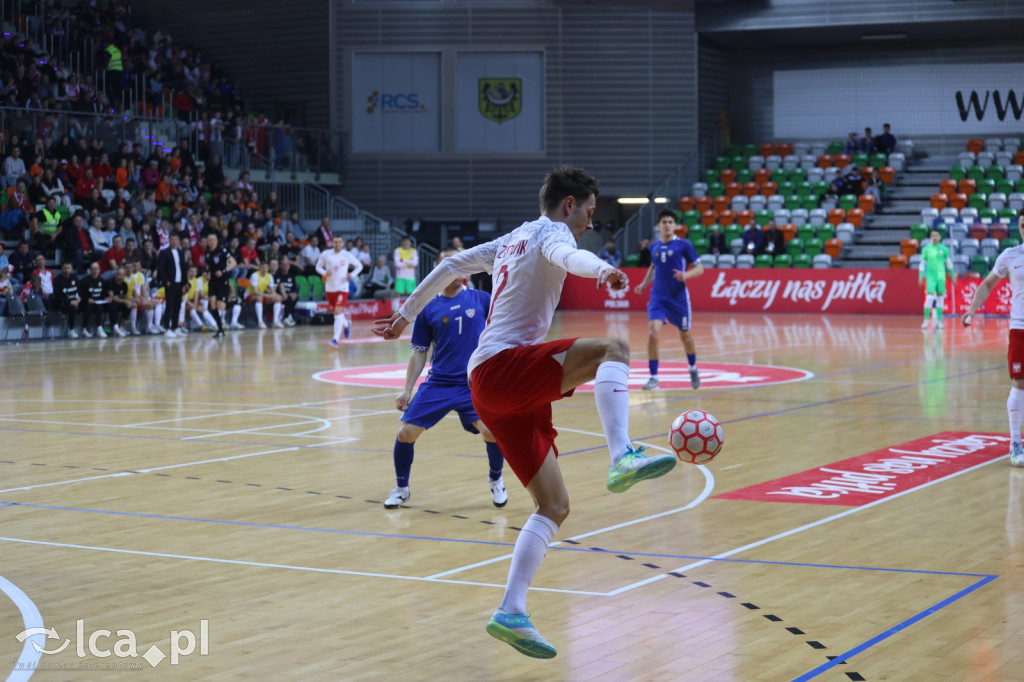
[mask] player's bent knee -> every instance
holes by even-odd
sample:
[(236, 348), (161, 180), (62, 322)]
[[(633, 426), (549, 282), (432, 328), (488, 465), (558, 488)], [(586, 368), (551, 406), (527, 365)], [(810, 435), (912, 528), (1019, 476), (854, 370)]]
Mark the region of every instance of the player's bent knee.
[(422, 427), (418, 427), (410, 424), (403, 424), (397, 435), (397, 441), (404, 443), (414, 443), (423, 431)]
[(623, 362), (628, 364), (629, 360), (629, 346), (627, 341), (620, 338), (610, 337), (605, 339), (605, 356), (603, 361)]

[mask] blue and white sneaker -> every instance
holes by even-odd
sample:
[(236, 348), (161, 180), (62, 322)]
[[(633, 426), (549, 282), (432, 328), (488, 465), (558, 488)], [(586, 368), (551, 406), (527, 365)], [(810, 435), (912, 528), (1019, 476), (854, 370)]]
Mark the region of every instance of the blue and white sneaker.
[(336, 348), (340, 345), (339, 344), (338, 340), (332, 338), (329, 343), (332, 347)]
[(530, 620), (528, 614), (510, 614), (499, 608), (490, 619), (486, 626), (486, 630), (491, 636), (509, 644), (519, 652), (531, 657), (546, 659), (555, 657), (557, 653), (556, 649), (540, 635)]
[(1011, 441), (1010, 460), (1011, 465), (1018, 467), (1024, 467), (1024, 447), (1020, 441)]
[(344, 326), (343, 332), (344, 336), (346, 339), (350, 338), (351, 332), (351, 324)]
[(678, 460), (675, 456), (669, 454), (650, 456), (642, 454), (646, 449), (645, 445), (634, 448), (627, 445), (627, 451), (617, 463), (609, 468), (607, 483), (607, 490), (617, 493), (623, 492), (639, 481), (663, 476), (673, 469)]

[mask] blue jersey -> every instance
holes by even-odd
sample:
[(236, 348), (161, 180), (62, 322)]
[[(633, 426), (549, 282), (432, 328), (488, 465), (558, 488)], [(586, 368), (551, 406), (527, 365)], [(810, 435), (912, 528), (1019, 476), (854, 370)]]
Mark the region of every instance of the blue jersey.
[(467, 366), (471, 355), (478, 345), (479, 337), (485, 326), (490, 303), (490, 294), (478, 290), (464, 289), (451, 299), (439, 294), (416, 316), (410, 345), (412, 349), (427, 352), (432, 343), (434, 348), (428, 382), (445, 385), (468, 385)]
[(651, 262), (654, 269), (654, 278), (651, 293), (651, 299), (670, 300), (677, 300), (684, 295), (686, 288), (685, 283), (674, 278), (674, 271), (679, 270), (685, 272), (690, 265), (701, 262), (693, 246), (689, 241), (676, 237), (667, 242), (659, 240), (650, 245)]

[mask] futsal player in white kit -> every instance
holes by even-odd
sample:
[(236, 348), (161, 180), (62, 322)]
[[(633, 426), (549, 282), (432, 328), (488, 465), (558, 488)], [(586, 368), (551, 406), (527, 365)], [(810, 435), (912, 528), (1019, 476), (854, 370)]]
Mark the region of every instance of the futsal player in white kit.
[[(343, 332), (345, 338), (350, 338), (351, 322), (344, 313), (349, 291), (349, 281), (359, 274), (363, 267), (361, 262), (344, 249), (344, 239), (336, 234), (332, 240), (332, 250), (321, 252), (314, 269), (325, 278), (325, 290), (329, 306), (334, 312), (334, 329), (331, 345), (337, 347)], [(350, 272), (349, 267), (355, 268)]]
[(616, 338), (545, 340), (567, 272), (597, 280), (597, 285), (623, 290), (629, 285), (625, 273), (577, 246), (577, 241), (592, 226), (597, 194), (597, 181), (578, 168), (561, 167), (548, 173), (540, 193), (541, 218), (525, 223), (506, 236), (451, 256), (441, 262), (419, 286), (393, 318), (375, 321), (374, 333), (387, 339), (397, 338), (418, 312), (455, 278), (492, 271), (494, 287), (487, 325), (468, 364), (473, 404), (481, 420), (493, 433), (510, 467), (533, 497), (538, 509), (524, 525), (515, 545), (503, 601), (486, 626), (486, 631), (527, 656), (551, 659), (558, 652), (534, 627), (526, 613), (526, 594), (552, 539), (569, 513), (569, 499), (557, 460), (551, 402), (570, 396), (579, 385), (594, 380), (596, 406), (605, 434), (611, 461), (606, 488), (619, 493), (641, 480), (663, 476), (675, 466), (676, 458), (671, 455), (648, 457), (642, 447), (634, 448), (628, 435), (628, 397), (629, 349), (626, 340)]
[[(968, 309), (961, 319), (965, 327), (970, 325), (974, 314), (985, 301), (1002, 278), (1009, 278), (1012, 297), (1008, 349), (1008, 364), (1011, 386), (1007, 407), (1011, 440), (1010, 463), (1014, 466), (1024, 467), (1024, 448), (1021, 441), (1021, 422), (1024, 417), (1024, 244), (1005, 249), (997, 258), (991, 271), (977, 288)], [(1018, 213), (1018, 231), (1024, 241), (1024, 208)]]

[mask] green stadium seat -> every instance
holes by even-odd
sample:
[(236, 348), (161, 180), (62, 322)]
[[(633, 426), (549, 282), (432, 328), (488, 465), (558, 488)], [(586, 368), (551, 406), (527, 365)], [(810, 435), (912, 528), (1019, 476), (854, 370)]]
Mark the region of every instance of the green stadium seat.
[(1003, 208), (998, 211), (998, 217), (1001, 219), (1010, 219), (1010, 222), (1014, 222), (1014, 219), (1016, 219), (1018, 214), (1018, 210), (1011, 208)]
[(773, 268), (773, 259), (771, 255), (767, 254), (760, 254), (755, 257), (755, 268)]
[(792, 267), (807, 269), (812, 267), (813, 256), (803, 254), (798, 254), (793, 256), (792, 257)]
[(747, 159), (741, 155), (738, 155), (730, 157), (730, 167), (735, 170), (739, 171), (739, 170), (747, 168)]
[(959, 182), (961, 180), (967, 178), (967, 170), (965, 166), (956, 165), (951, 167), (949, 177)]
[(793, 183), (796, 185), (796, 189), (795, 193), (799, 196), (803, 198), (811, 196), (813, 192), (813, 189), (810, 183), (805, 181), (797, 183)]
[(838, 207), (847, 211), (858, 207), (858, 199), (856, 195), (846, 194), (848, 195), (842, 195), (839, 200)]
[(930, 230), (930, 226), (923, 223), (911, 225), (910, 232), (911, 238), (916, 240), (920, 243), (924, 242), (928, 235)]
[(805, 182), (807, 179), (807, 170), (803, 168), (795, 168), (790, 171), (790, 175), (789, 180), (795, 183)]
[(998, 215), (998, 211), (995, 209), (984, 207), (986, 208), (979, 208), (979, 219), (986, 219), (995, 220), (999, 217)]
[(725, 240), (727, 247), (734, 240), (742, 238), (743, 228), (740, 226), (735, 224), (726, 227), (724, 233)]
[(984, 180), (986, 176), (986, 172), (984, 167), (978, 166), (972, 166), (967, 169), (967, 178), (972, 179), (979, 181)]
[(977, 188), (976, 192), (984, 194), (986, 196), (995, 192), (997, 187), (995, 180), (987, 178), (979, 180), (977, 184)]
[(990, 179), (996, 181), (997, 183), (1005, 178), (1005, 170), (1002, 166), (992, 165), (986, 170), (986, 179)]
[(829, 182), (822, 180), (816, 182), (812, 185), (814, 189), (816, 194), (819, 198), (825, 194), (826, 194), (829, 188)]
[(798, 238), (792, 238), (786, 245), (787, 254), (791, 255), (795, 257), (803, 253), (803, 241)]
[(699, 211), (694, 210), (690, 210), (683, 214), (683, 222), (692, 228), (695, 225), (700, 224), (701, 219), (701, 215)]
[(842, 141), (833, 141), (828, 144), (827, 151), (828, 155), (832, 155), (843, 154), (845, 147), (845, 143)]
[(787, 180), (776, 184), (778, 184), (777, 192), (781, 195), (786, 196), (790, 196), (795, 195), (795, 184), (791, 181)]
[(684, 224), (683, 223), (683, 213), (680, 209), (675, 211), (676, 221), (678, 225)]
[(325, 300), (325, 289), (323, 280), (319, 277), (315, 276), (309, 276), (308, 280), (311, 286), (311, 299), (317, 301)]
[[(949, 226), (945, 223), (936, 223), (935, 225), (927, 226), (926, 239), (929, 234), (930, 236), (930, 231), (934, 230), (939, 232), (941, 239), (945, 239), (949, 237)], [(922, 239), (919, 243), (924, 243)]]
[(701, 237), (691, 238), (689, 240), (693, 246), (698, 255), (703, 255), (708, 253), (710, 244), (708, 239), (702, 236)]
[(968, 198), (968, 206), (979, 210), (987, 208), (987, 195), (975, 193)]
[(724, 152), (727, 157), (743, 156), (743, 146), (739, 144), (731, 144), (726, 147)]
[(623, 260), (623, 265), (626, 267), (639, 267), (640, 254), (628, 254)]
[(887, 154), (881, 153), (875, 153), (870, 156), (869, 161), (869, 165), (877, 169), (880, 169), (888, 165), (888, 158)]
[(1024, 193), (1024, 178), (1017, 180), (1016, 185), (1016, 192), (1023, 193)]
[(742, 185), (754, 181), (754, 171), (747, 168), (742, 168), (737, 171), (736, 183), (737, 182)]
[(689, 226), (687, 239), (691, 241), (701, 238), (706, 238), (707, 234), (707, 228), (703, 225), (698, 223), (697, 225)]
[(715, 181), (717, 182), (708, 183), (708, 196), (712, 198), (716, 198), (724, 195), (725, 191), (725, 186), (723, 183)]
[(781, 167), (772, 170), (772, 181), (779, 185), (781, 187), (782, 184), (790, 181), (791, 171)]
[(712, 183), (718, 182), (719, 180), (720, 173), (713, 168), (705, 170), (702, 177), (702, 181), (706, 184), (710, 185)]
[(773, 215), (771, 211), (765, 210), (760, 210), (755, 213), (755, 220), (758, 225), (763, 227), (765, 225), (773, 219)]
[(1016, 237), (1006, 237), (1001, 244), (1001, 250), (1005, 250), (1008, 248), (1019, 246), (1021, 243), (1020, 239)]
[(824, 247), (824, 243), (819, 239), (804, 240), (804, 251), (806, 255), (814, 256), (823, 253)]
[(730, 167), (730, 159), (724, 156), (720, 156), (716, 158), (714, 167), (716, 171), (720, 173), (721, 171), (726, 169)]
[(754, 143), (748, 143), (743, 146), (743, 150), (742, 155), (749, 159), (752, 156), (759, 155), (759, 145)]
[(817, 238), (823, 242), (823, 243), (835, 237), (836, 229), (833, 225), (827, 223), (823, 225), (817, 226)]
[(866, 167), (869, 163), (869, 158), (868, 154), (864, 153), (858, 153), (851, 156), (851, 163), (856, 166), (860, 168)]
[(295, 279), (298, 292), (298, 300), (303, 301), (308, 300), (310, 295), (311, 287), (307, 277), (303, 275), (298, 275)]
[(801, 203), (801, 207), (808, 210), (812, 210), (819, 207), (819, 197), (812, 195), (807, 197), (802, 198)]
[(789, 268), (793, 267), (793, 257), (787, 254), (780, 254), (774, 257), (774, 268)]
[(970, 271), (978, 274), (982, 276), (986, 276), (992, 268), (991, 258), (979, 254), (972, 257), (970, 261)]
[(808, 240), (816, 238), (816, 229), (814, 225), (806, 224), (798, 226), (796, 236), (800, 239), (805, 242)]
[(1014, 182), (1004, 179), (996, 182), (997, 191), (1008, 195), (1015, 192)]
[(795, 209), (802, 208), (802, 201), (800, 196), (794, 194), (786, 196), (785, 207), (786, 209), (791, 210)]

